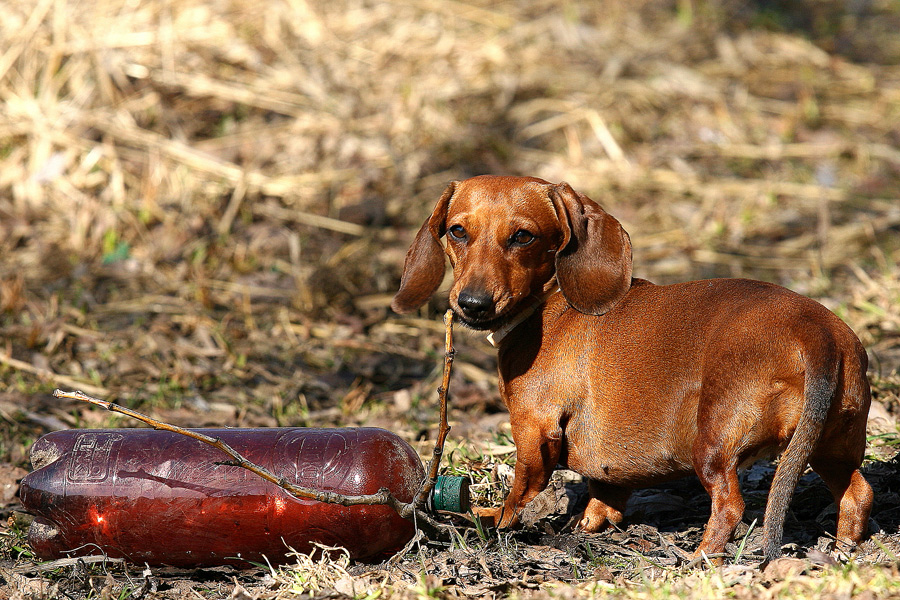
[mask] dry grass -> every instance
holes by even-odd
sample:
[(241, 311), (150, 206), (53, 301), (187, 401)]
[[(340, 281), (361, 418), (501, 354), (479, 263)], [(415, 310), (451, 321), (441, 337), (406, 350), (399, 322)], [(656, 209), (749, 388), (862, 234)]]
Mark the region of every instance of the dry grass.
[[(633, 237), (637, 275), (664, 282), (715, 276), (748, 276), (774, 281), (819, 299), (853, 325), (870, 351), (876, 394), (896, 416), (900, 337), (900, 11), (888, 0), (852, 5), (832, 0), (797, 4), (644, 0), (636, 3), (529, 1), (186, 0), (148, 1), (7, 0), (0, 24), (0, 419), (0, 461), (23, 465), (29, 441), (49, 428), (127, 423), (51, 400), (46, 393), (58, 385), (145, 406), (182, 425), (382, 424), (412, 440), (430, 433), (442, 340), (439, 301), (417, 319), (396, 319), (387, 308), (408, 242), (448, 180), (486, 172), (523, 174), (568, 181), (619, 217)], [(491, 350), (480, 340), (463, 338), (457, 363), (454, 436), (503, 453), (490, 431), (500, 426)]]
[[(125, 391), (142, 398), (196, 386), (209, 393), (239, 381), (245, 395), (294, 403), (303, 384), (284, 386), (284, 375), (300, 366), (287, 355), (305, 346), (320, 363), (336, 338), (352, 352), (385, 345), (399, 326), (386, 312), (410, 229), (423, 219), (447, 179), (488, 171), (524, 173), (569, 182), (604, 203), (632, 232), (639, 274), (662, 282), (709, 276), (746, 275), (779, 281), (836, 307), (852, 301), (854, 287), (889, 288), (897, 278), (899, 211), (897, 202), (900, 71), (896, 66), (855, 64), (797, 36), (735, 26), (727, 32), (728, 5), (644, 2), (629, 10), (609, 4), (534, 2), (520, 4), (229, 2), (73, 3), (47, 0), (9, 4), (0, 35), (7, 43), (0, 59), (0, 293), (0, 305), (12, 345), (6, 365), (33, 380), (86, 383), (93, 393)], [(420, 339), (387, 350), (413, 360), (435, 345)], [(878, 302), (890, 306), (897, 298), (885, 293)], [(886, 331), (893, 339), (898, 329), (888, 318)]]

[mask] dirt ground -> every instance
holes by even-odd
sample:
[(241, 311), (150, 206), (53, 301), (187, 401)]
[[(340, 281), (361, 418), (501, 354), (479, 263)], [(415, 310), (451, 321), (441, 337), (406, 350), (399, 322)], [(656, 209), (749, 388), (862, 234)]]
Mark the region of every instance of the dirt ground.
[[(0, 598), (564, 597), (900, 597), (900, 481), (897, 458), (900, 381), (900, 13), (895, 2), (662, 1), (618, 2), (199, 0), (78, 2), (10, 0), (0, 29)], [(760, 569), (757, 527), (774, 466), (761, 462), (742, 476), (748, 512), (726, 564), (717, 571), (689, 562), (708, 516), (710, 500), (694, 478), (635, 493), (623, 528), (588, 536), (572, 532), (571, 519), (585, 504), (584, 482), (560, 470), (520, 531), (482, 534), (462, 517), (444, 517), (459, 530), (452, 539), (424, 540), (387, 564), (299, 559), (293, 568), (177, 570), (112, 562), (36, 561), (23, 536), (28, 520), (16, 496), (34, 440), (59, 428), (134, 427), (131, 420), (51, 395), (53, 388), (78, 389), (185, 427), (380, 426), (399, 434), (427, 459), (436, 436), (446, 293), (411, 317), (389, 311), (408, 244), (449, 181), (482, 173), (531, 175), (571, 183), (621, 220), (634, 242), (635, 275), (660, 283), (730, 275), (776, 282), (822, 302), (855, 329), (869, 354), (874, 399), (865, 474), (876, 492), (870, 538), (843, 568), (826, 553), (835, 513), (826, 489), (812, 473), (801, 480), (786, 526), (786, 559)], [(515, 459), (505, 410), (497, 392), (495, 352), (479, 334), (457, 333), (445, 471), (471, 475), (476, 503), (499, 503)]]

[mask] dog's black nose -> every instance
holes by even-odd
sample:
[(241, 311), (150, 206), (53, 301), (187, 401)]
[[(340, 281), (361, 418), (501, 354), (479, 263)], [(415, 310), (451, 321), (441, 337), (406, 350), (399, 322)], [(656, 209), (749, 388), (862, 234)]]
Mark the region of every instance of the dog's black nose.
[(474, 318), (482, 317), (489, 312), (493, 305), (493, 301), (490, 294), (483, 292), (473, 292), (466, 290), (462, 290), (458, 297), (458, 304), (467, 317)]

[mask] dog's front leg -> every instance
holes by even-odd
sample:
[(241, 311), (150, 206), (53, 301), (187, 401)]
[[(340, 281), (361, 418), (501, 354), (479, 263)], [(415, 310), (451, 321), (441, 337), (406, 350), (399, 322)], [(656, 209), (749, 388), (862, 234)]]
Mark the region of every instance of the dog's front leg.
[(514, 479), (509, 493), (502, 508), (481, 508), (474, 510), (481, 519), (491, 521), (501, 528), (510, 528), (517, 525), (519, 512), (539, 493), (545, 489), (559, 459), (562, 443), (562, 430), (557, 423), (554, 429), (547, 431), (536, 422), (526, 424), (514, 424), (513, 429), (517, 453), (517, 459), (514, 472)]

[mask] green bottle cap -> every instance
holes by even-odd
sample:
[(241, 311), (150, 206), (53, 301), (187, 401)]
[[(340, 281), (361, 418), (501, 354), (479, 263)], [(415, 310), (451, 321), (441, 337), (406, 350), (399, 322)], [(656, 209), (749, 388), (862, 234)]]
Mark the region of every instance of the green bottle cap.
[(458, 476), (439, 476), (432, 491), (430, 501), (432, 510), (440, 510), (461, 513), (468, 512), (470, 506), (469, 483), (469, 478)]

